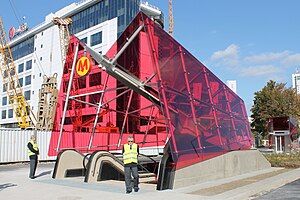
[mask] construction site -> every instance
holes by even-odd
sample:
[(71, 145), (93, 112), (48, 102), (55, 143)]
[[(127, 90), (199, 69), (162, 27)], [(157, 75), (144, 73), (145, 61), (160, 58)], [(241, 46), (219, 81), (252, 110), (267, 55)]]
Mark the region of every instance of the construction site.
[[(74, 3), (54, 13), (49, 14), (41, 25), (17, 35), (14, 29), (9, 30), (9, 42), (3, 23), (0, 17), (0, 52), (1, 90), (3, 94), (1, 98), (1, 126), (2, 150), (0, 163), (24, 162), (28, 159), (27, 155), (9, 154), (10, 148), (22, 151), (31, 134), (35, 134), (43, 152), (40, 161), (55, 161), (51, 177), (55, 180), (73, 179), (92, 184), (109, 180), (124, 181), (124, 165), (122, 161), (122, 149), (129, 136), (133, 136), (140, 149), (138, 169), (141, 183), (148, 184), (155, 190), (177, 189), (249, 173), (271, 172), (271, 164), (256, 150), (252, 150), (253, 139), (245, 106), (243, 100), (177, 41), (173, 36), (173, 23), (172, 0), (169, 0), (169, 31), (164, 30), (164, 15), (160, 9), (147, 3), (134, 0), (111, 1), (93, 0), (87, 0)], [(89, 16), (97, 16), (86, 23), (82, 19)], [(112, 10), (119, 9), (106, 14), (103, 9)], [(22, 144), (15, 145), (17, 140), (23, 140)]]

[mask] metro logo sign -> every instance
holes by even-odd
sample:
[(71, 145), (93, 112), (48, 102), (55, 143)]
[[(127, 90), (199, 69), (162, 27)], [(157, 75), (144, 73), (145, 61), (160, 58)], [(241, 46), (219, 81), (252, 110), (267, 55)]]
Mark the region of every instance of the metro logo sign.
[(76, 71), (79, 76), (83, 76), (87, 74), (90, 71), (91, 67), (90, 61), (89, 58), (88, 58), (85, 56), (81, 57), (77, 62), (76, 67)]

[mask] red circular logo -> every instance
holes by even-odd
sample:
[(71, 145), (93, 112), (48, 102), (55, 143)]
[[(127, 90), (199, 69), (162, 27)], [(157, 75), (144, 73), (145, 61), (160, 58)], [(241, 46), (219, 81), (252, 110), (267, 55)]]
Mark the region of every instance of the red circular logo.
[(15, 28), (13, 27), (11, 27), (9, 31), (9, 36), (10, 40), (12, 40), (15, 34)]

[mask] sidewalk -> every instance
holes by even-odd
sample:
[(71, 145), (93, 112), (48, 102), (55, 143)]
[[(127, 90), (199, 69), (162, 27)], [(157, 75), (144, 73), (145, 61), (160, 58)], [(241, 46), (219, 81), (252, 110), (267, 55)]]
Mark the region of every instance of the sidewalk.
[(127, 198), (132, 199), (147, 200), (170, 199), (175, 200), (192, 199), (201, 199), (205, 200), (220, 199), (224, 200), (243, 199), (252, 199), (288, 183), (300, 178), (300, 169), (290, 170), (279, 168), (272, 168), (272, 169), (220, 180), (197, 185), (191, 187), (172, 190), (159, 191), (155, 190), (156, 185), (150, 184), (140, 184), (140, 191), (137, 193), (125, 194), (124, 183), (119, 181), (105, 181), (94, 184), (85, 184), (81, 178), (74, 178), (59, 180), (51, 178), (54, 163), (40, 163), (36, 174), (38, 177), (32, 180), (28, 178), (29, 166), (26, 164), (4, 165), (0, 165), (0, 195), (7, 200), (17, 200), (21, 199), (26, 200), (38, 199), (53, 200), (71, 200), (116, 199), (123, 199)]

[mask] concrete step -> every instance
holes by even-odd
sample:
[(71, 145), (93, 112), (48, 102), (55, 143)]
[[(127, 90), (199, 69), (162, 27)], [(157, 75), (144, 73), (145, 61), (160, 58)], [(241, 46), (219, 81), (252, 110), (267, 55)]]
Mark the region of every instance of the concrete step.
[(152, 177), (156, 177), (156, 174), (152, 173), (139, 173), (139, 178), (143, 178)]
[(156, 184), (156, 177), (142, 177), (144, 178), (139, 178), (139, 182), (142, 183), (149, 183)]

